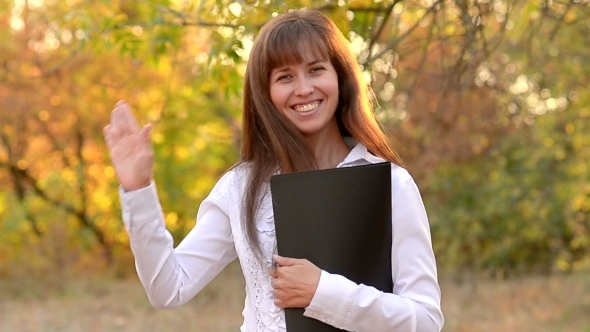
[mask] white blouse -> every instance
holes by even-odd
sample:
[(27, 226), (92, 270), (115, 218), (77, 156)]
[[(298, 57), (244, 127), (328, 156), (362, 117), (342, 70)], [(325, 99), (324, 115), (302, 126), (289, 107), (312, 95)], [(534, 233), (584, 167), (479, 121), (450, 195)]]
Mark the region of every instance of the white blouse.
[[(187, 302), (206, 286), (227, 265), (238, 257), (246, 282), (246, 295), (241, 332), (266, 332), (285, 331), (284, 311), (274, 305), (269, 273), (275, 241), (275, 235), (272, 203), (268, 188), (258, 211), (257, 228), (263, 253), (264, 264), (260, 264), (249, 247), (241, 224), (242, 214), (241, 205), (247, 179), (248, 165), (241, 165), (225, 173), (199, 207), (196, 225), (175, 249), (171, 235), (166, 229), (155, 184), (136, 191), (126, 192), (120, 189), (124, 223), (129, 233), (131, 246), (135, 258), (138, 275), (152, 305), (161, 309), (179, 306)], [(430, 332), (441, 331), (444, 321), (440, 305), (441, 297), (427, 216), (418, 188), (407, 170), (392, 164), (392, 263), (393, 293), (384, 293), (373, 287), (357, 284), (341, 276), (322, 271), (317, 291), (303, 314), (344, 330), (361, 332), (368, 331)], [(362, 144), (357, 144), (338, 167), (348, 167), (384, 161), (369, 153)]]

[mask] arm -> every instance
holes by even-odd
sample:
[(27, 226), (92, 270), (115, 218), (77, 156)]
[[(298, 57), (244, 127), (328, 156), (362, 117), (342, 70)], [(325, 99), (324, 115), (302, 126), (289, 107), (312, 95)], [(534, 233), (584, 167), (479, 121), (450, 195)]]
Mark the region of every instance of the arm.
[(174, 250), (172, 236), (166, 229), (157, 194), (155, 184), (152, 183), (149, 187), (128, 193), (121, 191), (124, 222), (129, 231), (131, 248), (135, 257), (135, 262), (138, 275), (151, 303), (156, 307), (167, 308), (179, 306), (187, 302), (208, 284), (226, 265), (237, 257), (226, 208), (227, 201), (223, 196), (226, 190), (228, 180), (227, 175), (222, 178), (199, 208), (196, 225)]
[(393, 293), (383, 293), (372, 287), (357, 284), (339, 275), (335, 275), (322, 271), (318, 286), (310, 305), (306, 308), (305, 315), (345, 330), (361, 332), (370, 331), (432, 332), (441, 330), (444, 320), (440, 306), (440, 291), (437, 280), (436, 264), (432, 248), (427, 216), (417, 187), (412, 179), (408, 177), (392, 196), (392, 214), (393, 230), (392, 253), (392, 274), (394, 285)]
[(154, 160), (150, 137), (151, 124), (140, 128), (127, 103), (120, 101), (112, 112), (110, 122), (104, 129), (104, 135), (120, 185), (120, 194), (123, 210), (123, 219), (130, 236), (131, 247), (135, 257), (137, 272), (152, 304), (158, 307), (169, 307), (181, 305), (198, 293), (220, 270), (236, 257), (227, 210), (227, 199), (223, 196), (228, 194), (229, 182), (229, 174), (223, 177), (202, 204), (197, 217), (197, 224), (194, 228), (178, 247), (174, 250), (172, 236), (166, 229), (156, 189), (152, 181)]

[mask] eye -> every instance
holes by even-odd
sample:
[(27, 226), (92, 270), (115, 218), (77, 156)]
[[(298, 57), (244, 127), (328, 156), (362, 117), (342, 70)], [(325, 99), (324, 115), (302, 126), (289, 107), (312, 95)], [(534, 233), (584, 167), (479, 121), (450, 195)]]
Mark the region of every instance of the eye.
[(274, 81), (275, 82), (286, 82), (292, 79), (294, 77), (290, 74), (285, 74), (277, 77)]
[(316, 66), (311, 69), (311, 73), (319, 73), (323, 71), (325, 71), (325, 67), (321, 66)]

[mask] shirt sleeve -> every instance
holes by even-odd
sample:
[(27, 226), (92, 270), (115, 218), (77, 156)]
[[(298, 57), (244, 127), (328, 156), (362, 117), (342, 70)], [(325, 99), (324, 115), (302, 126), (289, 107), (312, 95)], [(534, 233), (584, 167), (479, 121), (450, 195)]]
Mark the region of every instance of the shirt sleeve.
[(304, 315), (345, 330), (361, 332), (370, 331), (429, 332), (440, 332), (445, 321), (440, 306), (441, 295), (437, 277), (436, 263), (432, 247), (430, 231), (426, 212), (418, 188), (411, 177), (400, 185), (392, 197), (392, 221), (393, 225), (392, 254), (392, 277), (394, 285), (393, 293), (382, 292), (373, 287), (355, 283), (342, 276), (322, 271), (317, 290), (310, 304), (305, 310)]
[(196, 225), (175, 249), (172, 236), (166, 228), (155, 184), (136, 191), (126, 192), (119, 188), (123, 214), (123, 221), (129, 233), (131, 248), (134, 255), (137, 273), (152, 305), (159, 308), (169, 308), (179, 306), (187, 302), (208, 284), (223, 268), (237, 257), (233, 240), (228, 214), (226, 197), (229, 179), (227, 173), (216, 185), (208, 196), (201, 204), (198, 212)]

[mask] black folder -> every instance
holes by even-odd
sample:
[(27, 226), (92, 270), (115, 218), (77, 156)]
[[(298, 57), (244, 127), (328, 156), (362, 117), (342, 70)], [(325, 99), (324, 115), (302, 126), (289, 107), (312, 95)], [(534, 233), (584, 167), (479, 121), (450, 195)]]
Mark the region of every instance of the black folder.
[[(278, 254), (284, 257), (305, 258), (327, 272), (342, 275), (357, 283), (372, 286), (384, 292), (392, 292), (393, 288), (391, 272), (391, 244), (392, 240), (391, 217), (391, 164), (387, 162), (367, 165), (276, 175), (271, 177), (270, 182), (276, 233)], [(303, 316), (304, 308), (287, 308), (285, 311), (287, 332), (325, 332), (342, 330), (314, 319)]]

